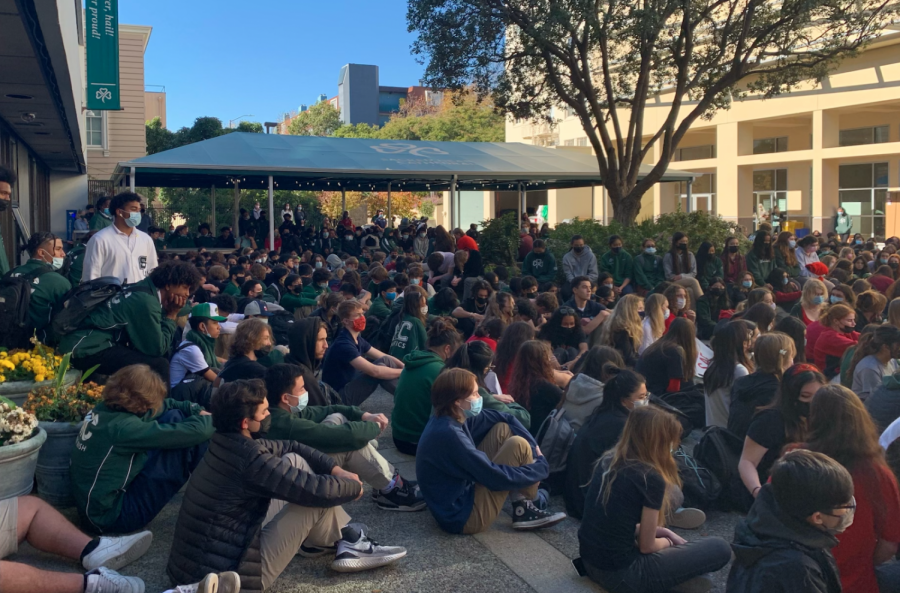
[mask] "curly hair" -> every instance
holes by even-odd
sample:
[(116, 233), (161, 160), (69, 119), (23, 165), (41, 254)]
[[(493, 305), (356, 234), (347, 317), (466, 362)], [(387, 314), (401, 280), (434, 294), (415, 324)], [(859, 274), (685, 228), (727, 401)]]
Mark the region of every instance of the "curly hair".
[(161, 377), (146, 364), (137, 364), (124, 367), (112, 375), (108, 380), (103, 393), (103, 400), (107, 407), (113, 410), (128, 412), (140, 416), (151, 410), (156, 414), (160, 412), (168, 392), (167, 386)]
[(269, 325), (264, 321), (257, 318), (250, 318), (239, 323), (235, 331), (233, 340), (230, 346), (229, 353), (230, 357), (236, 357), (241, 356), (258, 349), (263, 339), (263, 334), (268, 333)]
[(189, 286), (189, 293), (194, 293), (200, 287), (201, 277), (195, 266), (187, 262), (177, 261), (172, 260), (160, 263), (161, 264), (150, 273), (150, 279), (156, 288), (161, 289), (176, 286)]

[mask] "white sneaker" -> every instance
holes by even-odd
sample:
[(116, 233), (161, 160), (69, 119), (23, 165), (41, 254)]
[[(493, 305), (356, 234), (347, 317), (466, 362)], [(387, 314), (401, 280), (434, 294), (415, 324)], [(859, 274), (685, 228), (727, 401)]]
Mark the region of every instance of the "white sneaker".
[(152, 542), (152, 534), (149, 530), (122, 537), (101, 537), (98, 547), (84, 557), (82, 563), (85, 570), (90, 571), (101, 567), (105, 567), (111, 570), (118, 570), (136, 560), (147, 552)]
[(112, 570), (103, 567), (87, 572), (85, 593), (144, 593), (145, 589), (145, 585), (141, 579), (136, 577), (127, 577), (119, 574)]
[(699, 509), (686, 507), (682, 507), (673, 512), (668, 522), (669, 526), (682, 529), (697, 529), (705, 523), (706, 517), (705, 513)]
[(361, 530), (359, 539), (353, 543), (341, 539), (337, 545), (337, 553), (331, 565), (332, 569), (338, 572), (357, 572), (381, 567), (392, 563), (407, 555), (407, 550), (402, 547), (382, 546), (367, 537), (365, 532)]
[(233, 572), (217, 573), (209, 573), (198, 583), (194, 584), (177, 586), (173, 591), (175, 593), (239, 593), (240, 589), (240, 578), (238, 574)]

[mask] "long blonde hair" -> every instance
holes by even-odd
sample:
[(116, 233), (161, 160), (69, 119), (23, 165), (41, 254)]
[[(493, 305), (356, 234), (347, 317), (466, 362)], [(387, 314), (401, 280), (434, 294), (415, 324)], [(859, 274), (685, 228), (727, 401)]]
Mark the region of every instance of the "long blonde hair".
[(803, 287), (801, 301), (802, 305), (806, 308), (811, 308), (819, 306), (814, 304), (812, 300), (820, 292), (823, 297), (827, 296), (828, 292), (824, 283), (816, 278), (811, 278), (806, 281)]
[(663, 312), (668, 305), (668, 300), (661, 294), (656, 293), (649, 296), (645, 299), (645, 318), (649, 320), (649, 324), (654, 340), (659, 339), (663, 334), (665, 330), (665, 319)]
[(619, 330), (625, 330), (632, 341), (635, 351), (639, 349), (643, 336), (643, 330), (640, 316), (638, 312), (639, 306), (643, 301), (642, 297), (633, 294), (629, 294), (622, 297), (615, 306), (609, 318), (602, 325), (600, 340), (601, 345), (614, 346), (614, 333)]
[[(678, 471), (677, 465), (672, 454), (672, 449), (679, 447), (682, 431), (681, 425), (670, 413), (655, 407), (639, 407), (630, 412), (621, 436), (613, 451), (613, 456), (609, 466), (603, 476), (603, 484), (600, 490), (603, 506), (608, 505), (612, 486), (619, 472), (626, 467), (636, 465), (653, 470), (660, 474), (668, 486), (680, 487), (682, 483)], [(665, 496), (659, 514), (659, 526), (664, 524), (669, 504), (669, 497)]]

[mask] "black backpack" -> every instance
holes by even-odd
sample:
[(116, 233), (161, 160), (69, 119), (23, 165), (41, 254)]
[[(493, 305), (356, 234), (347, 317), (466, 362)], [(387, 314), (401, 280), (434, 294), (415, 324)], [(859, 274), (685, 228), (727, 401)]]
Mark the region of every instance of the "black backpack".
[(689, 507), (707, 510), (713, 507), (719, 498), (722, 490), (722, 484), (710, 470), (697, 463), (696, 459), (686, 452), (683, 446), (677, 449), (673, 455), (676, 461), (682, 482), (682, 490), (684, 497), (683, 507)]
[(743, 442), (738, 436), (724, 428), (716, 426), (711, 426), (705, 429), (701, 438), (694, 448), (693, 455), (697, 464), (708, 469), (719, 481), (722, 491), (720, 497), (721, 501), (725, 507), (743, 507), (746, 489), (741, 482), (738, 470), (738, 465), (743, 448)]
[(52, 323), (53, 333), (58, 337), (68, 334), (80, 328), (81, 325), (93, 311), (124, 291), (149, 292), (149, 289), (135, 285), (122, 286), (118, 278), (114, 277), (103, 277), (85, 282), (75, 287), (65, 296), (62, 310), (57, 314)]
[(33, 332), (29, 314), (32, 283), (35, 279), (53, 270), (43, 267), (29, 274), (13, 274), (13, 270), (9, 272), (0, 279), (0, 344), (8, 349), (27, 348)]
[[(706, 425), (705, 394), (699, 386), (694, 386), (694, 388), (690, 388), (683, 391), (659, 394), (659, 399), (680, 411), (682, 415), (678, 417), (682, 422), (683, 427), (689, 432), (694, 429), (703, 429)], [(684, 420), (686, 418), (690, 425), (690, 430)]]
[(294, 315), (286, 311), (279, 311), (274, 313), (268, 318), (268, 322), (274, 333), (276, 345), (289, 346), (289, 340), (288, 335), (290, 330), (294, 323)]

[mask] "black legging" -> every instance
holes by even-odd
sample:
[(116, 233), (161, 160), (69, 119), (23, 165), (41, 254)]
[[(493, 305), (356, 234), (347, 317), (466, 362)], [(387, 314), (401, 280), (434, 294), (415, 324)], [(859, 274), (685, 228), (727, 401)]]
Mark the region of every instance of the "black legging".
[(71, 362), (76, 369), (84, 371), (98, 365), (97, 373), (105, 375), (111, 375), (124, 367), (136, 364), (145, 364), (161, 376), (167, 386), (169, 385), (169, 362), (166, 358), (149, 356), (132, 349), (117, 345), (96, 354), (81, 358), (73, 358)]

